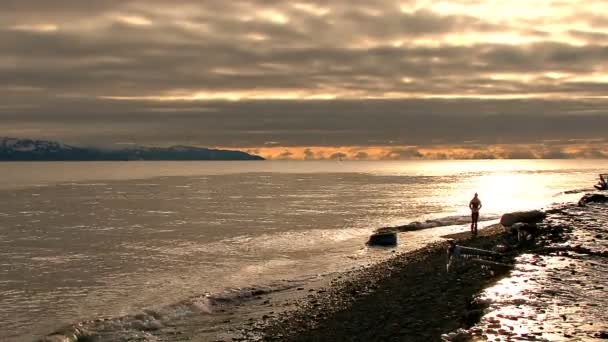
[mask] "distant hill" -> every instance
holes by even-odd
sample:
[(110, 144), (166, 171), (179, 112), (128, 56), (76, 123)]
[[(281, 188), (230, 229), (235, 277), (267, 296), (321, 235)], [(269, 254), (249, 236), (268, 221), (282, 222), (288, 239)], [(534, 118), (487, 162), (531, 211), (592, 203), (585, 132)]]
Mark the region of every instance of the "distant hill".
[(240, 151), (212, 149), (186, 146), (174, 146), (166, 148), (136, 146), (127, 148), (114, 150), (89, 147), (76, 147), (52, 141), (10, 138), (0, 138), (0, 161), (115, 161), (138, 160), (225, 160), (265, 160), (261, 157)]

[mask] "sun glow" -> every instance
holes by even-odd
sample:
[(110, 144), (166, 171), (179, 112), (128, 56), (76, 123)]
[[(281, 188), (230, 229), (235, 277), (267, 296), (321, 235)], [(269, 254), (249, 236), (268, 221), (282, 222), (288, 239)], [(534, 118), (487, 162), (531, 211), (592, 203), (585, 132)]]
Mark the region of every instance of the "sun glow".
[(135, 26), (148, 26), (152, 24), (152, 22), (148, 19), (144, 17), (140, 16), (126, 15), (115, 15), (114, 19), (125, 24)]
[(297, 3), (292, 6), (296, 9), (304, 12), (310, 14), (317, 16), (323, 16), (329, 13), (331, 10), (328, 8), (316, 6), (312, 4), (302, 3)]
[[(522, 173), (493, 173), (479, 177), (476, 184), (472, 184), (471, 188), (478, 192), (488, 212), (506, 212), (536, 207), (542, 204), (546, 193), (546, 189), (542, 184), (547, 182), (541, 182), (536, 179), (542, 175), (533, 175)], [(535, 197), (534, 194), (540, 194)]]
[(257, 14), (261, 19), (269, 21), (276, 24), (283, 25), (289, 22), (289, 18), (283, 14), (277, 11), (271, 10), (266, 10), (262, 11), (259, 11)]

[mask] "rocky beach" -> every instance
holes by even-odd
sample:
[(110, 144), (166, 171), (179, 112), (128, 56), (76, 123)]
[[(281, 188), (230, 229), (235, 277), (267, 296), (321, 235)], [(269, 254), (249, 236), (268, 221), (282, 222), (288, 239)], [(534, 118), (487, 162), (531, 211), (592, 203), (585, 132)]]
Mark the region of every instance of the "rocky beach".
[[(608, 243), (608, 208), (605, 203), (607, 197), (595, 194), (576, 204), (560, 205), (546, 211), (544, 220), (534, 225), (534, 233), (520, 240), (499, 223), (481, 230), (478, 237), (472, 238), (468, 232), (447, 236), (462, 246), (501, 251), (502, 263), (489, 266), (466, 260), (450, 271), (446, 271), (446, 243), (436, 243), (410, 253), (400, 254), (389, 260), (334, 279), (327, 288), (314, 290), (294, 303), (296, 309), (275, 315), (265, 315), (262, 320), (250, 323), (232, 338), (240, 340), (313, 341), (499, 341), (515, 340), (548, 341), (590, 340), (608, 339), (608, 317), (604, 309), (608, 303), (606, 298)], [(511, 267), (502, 267), (505, 262)]]

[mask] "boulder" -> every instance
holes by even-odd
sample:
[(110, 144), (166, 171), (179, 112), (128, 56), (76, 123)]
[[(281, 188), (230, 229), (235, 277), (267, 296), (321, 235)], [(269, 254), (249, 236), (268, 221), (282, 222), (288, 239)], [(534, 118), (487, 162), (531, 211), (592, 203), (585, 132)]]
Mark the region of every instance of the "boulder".
[(524, 241), (529, 239), (535, 236), (538, 231), (538, 227), (536, 223), (529, 223), (517, 222), (509, 227), (505, 226), (506, 231), (511, 233), (513, 235), (517, 236), (518, 241)]
[(586, 194), (578, 202), (579, 206), (589, 203), (604, 203), (608, 202), (608, 196), (601, 194)]
[(385, 232), (379, 232), (371, 235), (368, 240), (367, 245), (374, 246), (397, 246), (397, 232), (383, 231)]
[(546, 214), (542, 211), (536, 210), (530, 211), (522, 211), (504, 214), (501, 218), (500, 222), (504, 227), (509, 227), (516, 223), (521, 223), (532, 224), (540, 222), (545, 218)]

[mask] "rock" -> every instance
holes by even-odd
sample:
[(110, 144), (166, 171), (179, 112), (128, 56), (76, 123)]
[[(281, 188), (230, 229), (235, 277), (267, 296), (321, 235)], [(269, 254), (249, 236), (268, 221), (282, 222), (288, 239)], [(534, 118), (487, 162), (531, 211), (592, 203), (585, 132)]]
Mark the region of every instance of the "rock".
[(141, 320), (134, 320), (130, 325), (131, 328), (137, 330), (142, 330), (142, 331), (147, 329), (146, 324)]
[(68, 326), (58, 331), (46, 336), (39, 340), (41, 342), (74, 342), (83, 341), (87, 338), (88, 334), (81, 327), (73, 326)]
[(368, 245), (373, 246), (396, 246), (397, 244), (397, 234), (394, 232), (384, 232), (380, 233), (376, 233), (371, 235), (367, 243)]
[(466, 312), (464, 316), (464, 320), (467, 325), (468, 326), (472, 326), (480, 320), (484, 313), (483, 309), (474, 309)]
[(43, 339), (38, 340), (38, 342), (65, 342), (69, 341), (65, 336), (59, 335), (50, 335), (48, 336), (41, 338)]
[(146, 328), (147, 326), (147, 330), (152, 330), (152, 331), (161, 329), (163, 326), (163, 325), (160, 321), (156, 320), (152, 320), (148, 322), (147, 321)]
[(608, 196), (601, 194), (585, 194), (579, 201), (577, 205), (582, 206), (588, 203), (604, 203), (608, 202)]
[(499, 244), (495, 246), (495, 250), (500, 253), (504, 253), (508, 251), (509, 249), (509, 247), (503, 244)]
[(596, 333), (595, 337), (601, 339), (608, 339), (608, 331), (603, 331)]
[(500, 222), (504, 227), (509, 227), (518, 222), (530, 224), (541, 222), (545, 218), (546, 214), (544, 212), (537, 210), (530, 211), (522, 211), (504, 214), (501, 218)]
[(517, 237), (518, 241), (524, 241), (535, 236), (538, 232), (538, 227), (536, 223), (528, 223), (518, 222), (505, 229), (513, 235)]
[(76, 342), (78, 339), (72, 336), (68, 336), (56, 334), (52, 335), (50, 335), (45, 337), (38, 341), (43, 342)]

